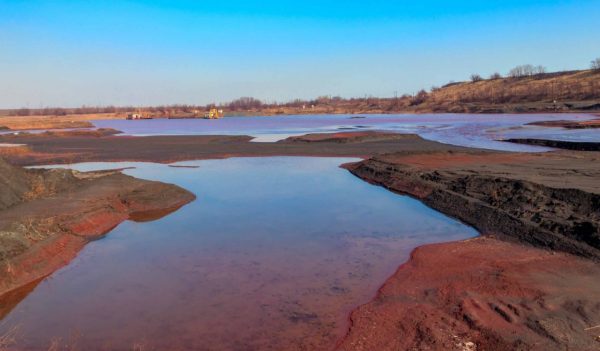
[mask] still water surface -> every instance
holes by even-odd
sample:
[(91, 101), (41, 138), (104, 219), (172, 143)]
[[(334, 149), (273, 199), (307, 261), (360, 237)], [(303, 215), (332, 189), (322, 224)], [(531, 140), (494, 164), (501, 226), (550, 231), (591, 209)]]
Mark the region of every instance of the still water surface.
[(411, 198), (395, 194), (362, 181), (338, 166), (353, 159), (274, 157), (183, 162), (199, 168), (172, 168), (166, 165), (139, 163), (80, 164), (73, 167), (83, 170), (134, 166), (125, 173), (138, 177), (174, 183), (196, 193), (197, 200), (163, 219), (147, 223), (124, 222), (103, 239), (88, 244), (74, 261), (45, 280), (3, 320), (1, 330), (20, 324), (19, 349), (47, 349), (52, 340), (74, 344), (81, 350), (129, 350), (142, 345), (144, 350), (308, 350), (330, 349), (345, 331), (349, 311), (370, 299), (415, 247), (427, 243), (457, 240), (477, 236), (476, 231), (429, 208)]
[(190, 119), (162, 119), (133, 121), (121, 120), (111, 120), (93, 121), (97, 127), (112, 128), (122, 131), (127, 135), (183, 135), (198, 134), (249, 135), (255, 137), (254, 141), (262, 142), (280, 140), (290, 136), (311, 133), (327, 133), (345, 131), (376, 130), (417, 134), (426, 139), (456, 145), (510, 151), (545, 151), (550, 149), (503, 142), (499, 140), (515, 137), (539, 137), (560, 140), (585, 141), (600, 141), (600, 132), (596, 130), (567, 130), (563, 128), (554, 128), (526, 125), (530, 122), (556, 120), (588, 120), (598, 117), (588, 114), (461, 114), (383, 115), (342, 115), (312, 115), (257, 117), (229, 117), (218, 120)]

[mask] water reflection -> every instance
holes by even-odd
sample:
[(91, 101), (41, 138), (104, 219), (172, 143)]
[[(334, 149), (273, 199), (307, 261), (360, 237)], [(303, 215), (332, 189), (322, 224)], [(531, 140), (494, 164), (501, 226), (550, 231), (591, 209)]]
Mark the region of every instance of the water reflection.
[(329, 349), (345, 331), (348, 312), (356, 306), (369, 300), (387, 277), (391, 275), (414, 247), (426, 243), (463, 239), (477, 235), (474, 230), (435, 211), (408, 197), (400, 196), (363, 182), (337, 166), (352, 159), (270, 157), (185, 162), (180, 164), (199, 168), (173, 168), (165, 165), (133, 163), (117, 164), (83, 164), (75, 167), (83, 170), (134, 166), (125, 172), (134, 176), (174, 183), (195, 192), (197, 201), (158, 221), (146, 223), (125, 222), (104, 239), (89, 244), (73, 262), (44, 281), (4, 318), (2, 329), (17, 324), (22, 325), (20, 349), (44, 349), (55, 337), (67, 341), (75, 332), (78, 348), (87, 349), (130, 350), (134, 344), (146, 345), (146, 349), (199, 350), (298, 350)]
[[(116, 120), (93, 121), (97, 127), (118, 129), (128, 135), (191, 135), (195, 134), (208, 135), (248, 135), (256, 137), (255, 141), (270, 142), (308, 133), (327, 133), (358, 130), (380, 130), (404, 133), (415, 133), (427, 139), (455, 145), (511, 151), (544, 151), (550, 149), (539, 147), (515, 144), (498, 141), (512, 136), (513, 132), (531, 122), (551, 120), (588, 120), (596, 117), (588, 114), (502, 114), (498, 115), (466, 114), (423, 114), (421, 115), (360, 115), (365, 118), (356, 119), (354, 115), (313, 115), (257, 117), (230, 117), (219, 120), (189, 119), (177, 120), (161, 119), (136, 121)], [(560, 134), (564, 129), (528, 126), (520, 132), (522, 136), (533, 135), (538, 132)], [(572, 137), (588, 133), (583, 130), (563, 133)], [(599, 133), (595, 133), (596, 141), (600, 141)]]

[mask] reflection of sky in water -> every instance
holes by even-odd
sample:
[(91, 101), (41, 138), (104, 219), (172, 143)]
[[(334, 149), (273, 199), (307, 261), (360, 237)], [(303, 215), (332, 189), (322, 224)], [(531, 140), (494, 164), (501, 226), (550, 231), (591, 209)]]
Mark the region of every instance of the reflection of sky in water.
[[(121, 130), (127, 135), (188, 135), (193, 134), (204, 135), (213, 134), (236, 135), (248, 135), (256, 137), (255, 141), (261, 142), (282, 140), (290, 136), (312, 133), (327, 133), (345, 131), (376, 130), (392, 131), (402, 133), (415, 133), (427, 139), (456, 145), (513, 151), (541, 151), (549, 149), (533, 146), (519, 145), (497, 141), (509, 137), (514, 132), (513, 128), (517, 128), (531, 122), (549, 120), (588, 120), (595, 116), (583, 114), (489, 115), (459, 114), (424, 114), (422, 115), (360, 115), (367, 118), (350, 118), (355, 115), (284, 116), (260, 117), (230, 117), (218, 120), (191, 119), (187, 120), (175, 120), (161, 119), (136, 121), (116, 120), (93, 121), (96, 126)], [(580, 135), (594, 136), (594, 131), (571, 131), (563, 133), (555, 128), (529, 127), (520, 132), (524, 135), (539, 133), (559, 135), (563, 134), (573, 138)], [(554, 132), (548, 130), (554, 128)]]
[(138, 163), (77, 164), (76, 169), (87, 170), (134, 166), (125, 172), (130, 175), (177, 184), (195, 193), (199, 199), (167, 217), (150, 223), (123, 223), (104, 239), (89, 244), (72, 263), (46, 280), (6, 318), (0, 331), (18, 322), (29, 346), (42, 350), (53, 336), (66, 338), (75, 329), (81, 334), (79, 346), (83, 350), (111, 341), (114, 349), (123, 349), (134, 341), (147, 340), (149, 349), (202, 349), (206, 344), (215, 350), (254, 349), (297, 350), (302, 343), (323, 342), (330, 347), (345, 330), (348, 312), (354, 307), (368, 301), (380, 286), (408, 256), (412, 249), (425, 243), (458, 240), (478, 235), (475, 230), (436, 211), (409, 197), (401, 196), (362, 181), (338, 166), (355, 159), (274, 157), (180, 162), (179, 165), (196, 165), (200, 168), (173, 168), (166, 165)]

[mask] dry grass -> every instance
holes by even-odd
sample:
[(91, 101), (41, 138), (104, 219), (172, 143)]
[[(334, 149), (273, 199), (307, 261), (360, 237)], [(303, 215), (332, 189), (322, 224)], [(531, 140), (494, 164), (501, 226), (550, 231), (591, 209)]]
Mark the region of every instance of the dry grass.
[(9, 128), (13, 130), (56, 129), (81, 128), (90, 128), (94, 126), (89, 122), (90, 120), (111, 119), (123, 119), (125, 115), (119, 114), (73, 114), (75, 115), (59, 116), (46, 115), (42, 116), (10, 116), (0, 117), (0, 125)]
[(534, 76), (515, 78), (492, 79), (474, 82), (468, 82), (455, 84), (436, 90), (429, 94), (429, 102), (437, 103), (448, 102), (471, 103), (476, 102), (494, 104), (529, 102), (548, 100), (569, 101), (582, 101), (600, 98), (600, 73), (593, 71), (577, 71), (573, 72), (543, 74)]

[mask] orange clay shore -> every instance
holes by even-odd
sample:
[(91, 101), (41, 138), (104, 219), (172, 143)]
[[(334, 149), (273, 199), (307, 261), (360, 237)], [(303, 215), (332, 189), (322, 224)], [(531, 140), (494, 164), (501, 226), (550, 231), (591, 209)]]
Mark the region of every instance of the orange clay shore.
[[(125, 220), (148, 220), (157, 219), (177, 209), (194, 199), (194, 195), (174, 185), (136, 179), (115, 171), (82, 173), (66, 170), (26, 170), (8, 165), (0, 159), (0, 184), (3, 190), (0, 196), (0, 295), (4, 296), (13, 290), (37, 281), (70, 262), (87, 243), (102, 236)], [(0, 297), (0, 311), (8, 309), (4, 299)], [(8, 294), (9, 300), (14, 300), (14, 294)]]
[(487, 237), (460, 242), (425, 246), (414, 251), (410, 258), (383, 286), (371, 302), (356, 309), (350, 316), (351, 326), (348, 333), (338, 346), (339, 350), (499, 350), (598, 350), (600, 331), (592, 328), (600, 323), (600, 302), (598, 298), (600, 290), (600, 266), (595, 262), (568, 255), (502, 241)]
[(474, 226), (482, 233), (482, 237), (466, 241), (425, 246), (415, 250), (410, 258), (383, 286), (371, 302), (356, 309), (350, 316), (350, 328), (337, 347), (342, 350), (598, 350), (600, 346), (600, 244), (598, 229), (600, 222), (600, 153), (561, 152), (541, 154), (490, 154), (485, 152), (452, 153), (390, 154), (344, 166), (359, 177), (394, 191), (414, 196), (430, 206)]

